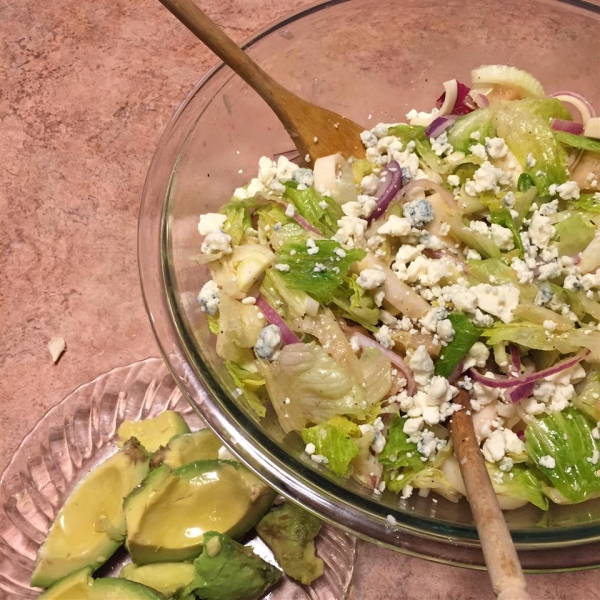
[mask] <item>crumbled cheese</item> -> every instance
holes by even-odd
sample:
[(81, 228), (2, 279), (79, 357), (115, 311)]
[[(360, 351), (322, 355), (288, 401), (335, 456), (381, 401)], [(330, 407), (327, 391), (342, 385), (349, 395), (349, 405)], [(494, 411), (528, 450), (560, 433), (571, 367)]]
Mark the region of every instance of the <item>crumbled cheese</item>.
[(470, 149), (472, 154), (477, 157), (480, 158), (485, 161), (487, 159), (487, 155), (485, 147), (481, 144), (475, 144), (470, 147)]
[(392, 337), (392, 331), (388, 325), (382, 325), (379, 329), (374, 335), (375, 339), (385, 348), (393, 348), (394, 344)]
[(553, 184), (556, 187), (550, 186), (550, 191), (552, 194), (556, 193), (564, 200), (574, 200), (579, 199), (580, 195), (580, 190), (579, 186), (576, 182), (572, 181), (569, 181), (557, 186)]
[(506, 156), (508, 152), (508, 147), (503, 139), (498, 137), (492, 138), (486, 137), (485, 149), (491, 158), (498, 159), (502, 158)]
[(411, 222), (406, 218), (402, 218), (395, 215), (390, 215), (386, 222), (378, 228), (378, 234), (383, 235), (388, 235), (396, 237), (407, 236), (410, 232), (412, 227)]
[(282, 272), (289, 272), (290, 270), (290, 265), (282, 263), (278, 263), (274, 265), (274, 267), (275, 269)]
[(360, 183), (361, 191), (365, 194), (372, 196), (376, 193), (379, 187), (380, 183), (379, 179), (375, 174), (371, 174), (362, 178)]
[(433, 375), (435, 369), (434, 364), (425, 346), (420, 345), (411, 357), (409, 361), (409, 366), (413, 372), (414, 378), (417, 384), (424, 385), (429, 383)]
[[(367, 217), (372, 213), (376, 206), (377, 201), (374, 197), (366, 195), (357, 195), (357, 201), (346, 202), (342, 206), (342, 211), (346, 216), (357, 217)], [(321, 208), (327, 208), (327, 203)]]
[(447, 182), (450, 186), (455, 187), (459, 186), (460, 184), (460, 180), (459, 176), (452, 174), (447, 177)]
[(435, 216), (434, 210), (430, 202), (423, 198), (418, 198), (404, 205), (403, 208), (404, 217), (409, 220), (412, 226), (420, 229), (433, 220)]
[(198, 295), (197, 300), (200, 305), (200, 309), (205, 313), (213, 316), (219, 311), (220, 291), (216, 283), (212, 280), (210, 280), (202, 287)]
[(556, 463), (555, 459), (551, 456), (550, 455), (546, 455), (542, 457), (541, 457), (539, 461), (539, 464), (544, 467), (549, 469), (553, 469), (556, 467)]
[(537, 211), (533, 215), (528, 229), (528, 233), (532, 243), (540, 248), (546, 248), (556, 233), (556, 228), (552, 225), (549, 217), (542, 215)]
[(412, 485), (408, 484), (407, 484), (402, 488), (401, 495), (401, 499), (408, 499), (412, 494), (414, 489)]
[(480, 342), (476, 342), (470, 349), (465, 357), (464, 370), (474, 367), (482, 368), (485, 367), (490, 355), (490, 351), (484, 343)]
[(532, 270), (527, 266), (526, 262), (519, 258), (514, 258), (511, 263), (512, 269), (516, 272), (518, 279), (519, 283), (523, 284), (527, 284), (532, 283), (534, 278), (534, 274)]
[(504, 250), (509, 251), (514, 249), (514, 238), (512, 232), (507, 228), (501, 226), (497, 224), (492, 224), (490, 228), (492, 241), (497, 245), (500, 250)]
[(306, 454), (311, 455), (313, 455), (314, 454), (316, 450), (316, 446), (312, 443), (308, 443), (305, 448), (305, 450)]
[(309, 255), (315, 255), (319, 252), (319, 248), (316, 244), (314, 239), (309, 237), (306, 241), (307, 253)]
[(439, 321), (436, 328), (436, 332), (440, 339), (445, 342), (449, 343), (453, 339), (455, 332), (453, 328), (452, 323), (449, 319), (444, 319)]
[(270, 360), (275, 356), (276, 351), (280, 348), (282, 341), (281, 331), (278, 326), (271, 324), (263, 328), (260, 332), (254, 348), (258, 357)]
[(360, 137), (363, 144), (366, 148), (371, 148), (376, 146), (378, 141), (377, 137), (369, 130), (365, 130), (360, 133)]
[(512, 430), (508, 429), (498, 429), (491, 434), (483, 444), (482, 452), (486, 460), (493, 463), (501, 461), (506, 454), (521, 454), (525, 449), (524, 444)]
[(384, 271), (376, 268), (369, 268), (361, 271), (356, 281), (357, 285), (366, 290), (372, 290), (378, 287), (384, 283), (386, 279), (386, 275)]
[(532, 168), (536, 165), (536, 161), (537, 162), (532, 153), (528, 153), (527, 157), (526, 158), (526, 164), (527, 168)]
[(334, 240), (349, 247), (361, 247), (365, 245), (365, 237), (364, 237), (367, 226), (367, 221), (358, 217), (344, 216), (337, 223), (339, 229), (333, 237)]
[(543, 325), (544, 329), (550, 332), (551, 332), (555, 331), (557, 327), (557, 323), (554, 321), (548, 319), (543, 321)]
[(511, 284), (505, 284), (497, 286), (493, 286), (488, 284), (479, 284), (469, 289), (477, 296), (478, 307), (483, 311), (499, 318), (505, 323), (512, 323), (514, 310), (519, 305), (520, 290)]
[(434, 153), (438, 156), (442, 156), (445, 154), (452, 153), (453, 149), (452, 145), (448, 141), (448, 135), (447, 131), (443, 131), (437, 138), (430, 138), (431, 146)]
[(290, 218), (293, 218), (295, 214), (295, 207), (292, 203), (288, 204), (285, 211), (285, 215)]
[(312, 170), (307, 168), (297, 168), (293, 173), (292, 180), (298, 183), (298, 189), (306, 189), (299, 186), (304, 186), (309, 187), (314, 184), (314, 174)]
[(499, 185), (507, 185), (511, 183), (509, 174), (499, 168), (493, 166), (489, 161), (485, 161), (477, 171), (473, 174), (473, 181), (468, 181), (465, 185), (465, 190), (468, 195), (473, 196), (477, 196), (483, 192), (493, 190)]
[(204, 254), (211, 254), (221, 252), (225, 254), (228, 254), (232, 252), (231, 243), (231, 237), (223, 232), (221, 231), (213, 231), (206, 236), (201, 247), (201, 252)]
[(227, 219), (226, 215), (215, 213), (208, 213), (200, 216), (198, 227), (199, 235), (205, 236), (211, 233), (221, 231)]

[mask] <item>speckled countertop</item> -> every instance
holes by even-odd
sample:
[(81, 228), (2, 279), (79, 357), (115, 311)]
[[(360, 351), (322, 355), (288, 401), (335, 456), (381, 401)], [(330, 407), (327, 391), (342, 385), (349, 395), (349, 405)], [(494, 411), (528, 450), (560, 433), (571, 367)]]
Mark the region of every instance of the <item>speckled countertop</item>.
[[(20, 441), (42, 415), (73, 388), (116, 366), (158, 354), (142, 303), (136, 263), (136, 231), (138, 206), (145, 173), (161, 132), (177, 105), (215, 58), (165, 12), (157, 0), (104, 0), (0, 1), (0, 344), (0, 468), (4, 467)], [(486, 574), (448, 567), (398, 555), (363, 544), (351, 595), (352, 600), (486, 600), (492, 598)], [(310, 2), (303, 0), (203, 0), (203, 8), (237, 40), (242, 40), (269, 22)], [(532, 599), (557, 600), (599, 597), (600, 571), (528, 577)], [(57, 366), (52, 364), (45, 344), (56, 334), (65, 338), (69, 348)]]

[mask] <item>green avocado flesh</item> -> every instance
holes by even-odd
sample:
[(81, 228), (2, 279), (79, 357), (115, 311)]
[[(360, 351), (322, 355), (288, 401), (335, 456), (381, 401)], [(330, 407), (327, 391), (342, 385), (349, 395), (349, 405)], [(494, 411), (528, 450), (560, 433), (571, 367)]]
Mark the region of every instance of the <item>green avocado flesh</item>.
[(316, 517), (292, 503), (286, 502), (282, 506), (273, 509), (263, 517), (256, 527), (256, 531), (272, 551), (281, 568), (289, 576), (307, 586), (323, 574), (323, 561), (315, 555), (315, 546), (314, 541), (321, 528), (321, 521)]
[(37, 600), (87, 600), (90, 587), (93, 581), (91, 576), (92, 572), (92, 567), (87, 567), (73, 573), (57, 582), (39, 596)]
[(193, 564), (180, 562), (182, 563), (159, 563), (143, 565), (139, 565), (132, 563), (125, 566), (120, 573), (120, 577), (135, 582), (142, 584), (158, 591), (167, 597), (171, 597), (184, 588), (192, 583), (196, 574)]
[(164, 465), (152, 471), (140, 486), (126, 498), (124, 505), (127, 533), (126, 545), (135, 563), (174, 562), (197, 557), (201, 552), (205, 532), (216, 530), (235, 537), (243, 534), (255, 525), (275, 499), (276, 493), (239, 463), (232, 461), (212, 460), (194, 462), (174, 470)]
[(193, 592), (200, 598), (204, 600), (257, 600), (271, 587), (281, 579), (281, 572), (258, 556), (254, 554), (251, 548), (243, 546), (226, 536), (213, 531), (205, 534), (206, 541), (204, 551), (194, 562), (196, 576), (193, 582), (184, 592), (189, 593)]
[(125, 538), (125, 520), (122, 500), (142, 481), (149, 471), (148, 455), (136, 440), (129, 440), (121, 450), (94, 469), (79, 482), (59, 512), (44, 542), (39, 550), (31, 584), (35, 587), (47, 587), (70, 574), (87, 566), (95, 570), (113, 554)]
[(208, 429), (202, 429), (195, 432), (177, 436), (170, 440), (168, 444), (155, 452), (151, 458), (151, 467), (154, 468), (164, 464), (174, 469), (198, 460), (209, 460), (218, 459), (218, 454), (219, 450), (222, 445), (216, 436)]
[(120, 446), (132, 437), (135, 437), (144, 447), (150, 453), (154, 452), (160, 448), (160, 446), (167, 444), (172, 437), (182, 434), (188, 434), (190, 430), (184, 418), (178, 413), (174, 411), (165, 411), (155, 418), (137, 422), (129, 421), (124, 421), (119, 427), (117, 433), (119, 440), (118, 445)]
[(88, 600), (165, 600), (164, 596), (156, 591), (143, 585), (119, 578), (103, 578), (94, 580), (89, 592)]

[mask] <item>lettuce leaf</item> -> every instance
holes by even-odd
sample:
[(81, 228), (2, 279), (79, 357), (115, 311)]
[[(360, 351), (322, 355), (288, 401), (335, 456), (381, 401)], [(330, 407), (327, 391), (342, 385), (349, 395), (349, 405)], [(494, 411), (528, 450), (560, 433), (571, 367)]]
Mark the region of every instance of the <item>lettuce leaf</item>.
[(585, 218), (581, 213), (576, 212), (555, 225), (556, 230), (559, 240), (557, 244), (558, 251), (561, 256), (568, 255), (570, 256), (583, 251), (587, 247), (594, 237), (596, 232), (596, 227), (590, 220)]
[(350, 277), (345, 277), (340, 285), (335, 291), (332, 303), (337, 306), (343, 317), (345, 317), (363, 326), (374, 333), (378, 329), (376, 326), (379, 320), (379, 310), (375, 303), (371, 293), (356, 284), (357, 276), (352, 274)]
[(250, 208), (255, 207), (256, 203), (246, 200), (242, 201), (234, 198), (220, 208), (219, 213), (226, 215), (227, 219), (223, 226), (223, 231), (227, 234), (231, 236), (233, 245), (240, 244), (247, 229), (252, 227)]
[(351, 461), (359, 452), (359, 448), (347, 433), (330, 423), (323, 424), (303, 429), (301, 433), (302, 438), (305, 444), (313, 443), (315, 447), (315, 454), (321, 455), (327, 458), (328, 461), (327, 466), (335, 473), (341, 476), (347, 475)]
[(600, 197), (596, 198), (596, 194), (581, 194), (579, 199), (574, 201), (569, 201), (569, 208), (593, 213), (600, 214)]
[(349, 416), (363, 420), (371, 408), (361, 385), (316, 343), (286, 345), (280, 352), (278, 358), (271, 363), (259, 360), (259, 369), (265, 378), (267, 389), (280, 423), (286, 433), (302, 430), (308, 425), (323, 423), (337, 416)]
[(581, 328), (562, 333), (550, 333), (544, 329), (543, 325), (524, 321), (509, 323), (495, 323), (493, 327), (483, 331), (483, 336), (488, 338), (487, 345), (492, 346), (502, 342), (512, 342), (531, 349), (548, 351), (557, 350), (562, 354), (568, 354), (577, 352), (583, 348), (591, 350), (588, 360), (600, 361), (600, 331), (590, 328)]
[(304, 228), (291, 218), (286, 215), (283, 207), (276, 203), (271, 203), (259, 209), (255, 213), (258, 217), (258, 222), (259, 240), (264, 244), (267, 240), (276, 251), (287, 242), (294, 240), (299, 242), (307, 237), (307, 232)]
[[(515, 464), (509, 472), (502, 472), (496, 464), (486, 462), (486, 466), (495, 491), (497, 495), (524, 500), (543, 510), (548, 510), (548, 500), (542, 491), (542, 484), (529, 467), (523, 464)], [(500, 480), (499, 474), (504, 474)]]
[(467, 260), (467, 279), (471, 285), (475, 285), (479, 283), (489, 283), (490, 277), (494, 278), (497, 284), (518, 284), (518, 276), (514, 270), (499, 259), (490, 259), (481, 260)]
[(582, 412), (587, 415), (596, 422), (600, 421), (600, 373), (596, 372), (585, 384), (583, 388), (576, 398), (573, 399), (573, 405)]
[[(528, 454), (535, 463), (537, 467), (560, 493), (572, 502), (582, 502), (600, 492), (599, 460), (600, 444), (592, 435), (592, 429), (586, 417), (578, 410), (570, 408), (541, 419), (532, 419), (525, 429), (525, 443)], [(547, 468), (543, 459), (549, 455), (555, 462), (555, 467)]]
[[(549, 195), (549, 185), (564, 183), (568, 177), (566, 166), (566, 153), (555, 137), (548, 120), (547, 116), (551, 111), (541, 109), (535, 111), (531, 110), (532, 103), (541, 103), (545, 101), (532, 99), (502, 103), (502, 107), (495, 115), (495, 122), (499, 136), (504, 138), (510, 150), (520, 163), (524, 171), (528, 173), (533, 180), (540, 195)], [(530, 153), (536, 161), (535, 167), (527, 167), (527, 157)]]
[(472, 230), (464, 222), (459, 214), (447, 212), (445, 216), (447, 224), (450, 226), (452, 236), (469, 247), (476, 250), (482, 255), (486, 257), (496, 258), (500, 258), (502, 254), (499, 248), (491, 239), (480, 233)]
[(300, 290), (292, 290), (287, 287), (283, 278), (279, 272), (273, 269), (267, 269), (264, 276), (259, 292), (265, 299), (284, 319), (289, 320), (304, 316), (308, 310), (312, 310), (312, 304), (316, 304), (314, 300), (305, 292)]
[(398, 469), (407, 467), (416, 471), (423, 469), (425, 465), (421, 460), (421, 455), (418, 451), (416, 443), (410, 442), (407, 435), (403, 430), (406, 421), (406, 417), (395, 416), (390, 422), (388, 428), (386, 444), (379, 456), (379, 461), (386, 469)]
[(370, 405), (375, 406), (385, 397), (389, 394), (392, 384), (392, 367), (388, 358), (378, 348), (365, 348), (362, 352), (359, 360), (364, 386), (365, 394)]
[[(288, 288), (305, 291), (322, 303), (330, 303), (333, 299), (337, 289), (343, 282), (352, 263), (362, 260), (366, 255), (365, 250), (355, 249), (347, 249), (342, 252), (342, 246), (336, 242), (328, 240), (320, 240), (314, 242), (319, 251), (313, 255), (308, 253), (309, 248), (304, 244), (291, 242), (283, 246), (279, 251), (276, 263), (289, 265), (289, 271), (281, 271), (281, 277)], [(344, 255), (339, 257), (336, 251)]]
[(600, 140), (596, 140), (585, 136), (572, 134), (565, 132), (557, 131), (554, 135), (559, 142), (567, 146), (574, 148), (593, 152), (600, 153)]
[(264, 417), (266, 413), (266, 409), (262, 402), (258, 392), (265, 384), (265, 378), (259, 373), (248, 369), (239, 364), (232, 361), (225, 361), (226, 367), (233, 380), (236, 387), (242, 391), (242, 394), (250, 406), (259, 417)]
[(480, 143), (470, 137), (472, 133), (480, 133), (479, 139), (482, 143), (486, 137), (495, 137), (494, 109), (489, 107), (476, 110), (462, 117), (458, 118), (452, 126), (448, 130), (448, 141), (453, 146), (455, 151), (469, 152), (470, 145)]
[(579, 319), (584, 319), (587, 313), (597, 321), (600, 321), (600, 303), (587, 297), (585, 290), (575, 291), (569, 290), (556, 286), (552, 286), (552, 289), (558, 288), (561, 295), (563, 295), (566, 302)]
[(425, 127), (419, 126), (414, 126), (407, 124), (401, 123), (393, 126), (388, 129), (388, 135), (398, 137), (405, 147), (410, 141), (415, 141), (418, 139), (426, 139), (425, 132)]
[(298, 189), (298, 183), (291, 181), (285, 183), (286, 189), (284, 193), (284, 198), (291, 202), (294, 206), (298, 213), (314, 226), (322, 233), (328, 237), (334, 235), (337, 230), (337, 222), (343, 215), (341, 208), (332, 198), (322, 195), (313, 187), (308, 187), (305, 189)]
[(572, 120), (572, 116), (561, 101), (555, 98), (529, 98), (510, 103), (510, 107), (514, 110), (519, 110), (526, 113), (530, 113), (540, 117), (547, 123), (550, 123), (552, 119)]
[(482, 335), (482, 330), (475, 327), (470, 320), (464, 315), (459, 313), (449, 314), (448, 318), (451, 322), (454, 330), (454, 336), (452, 340), (442, 351), (441, 355), (435, 362), (435, 374), (448, 378), (455, 368)]

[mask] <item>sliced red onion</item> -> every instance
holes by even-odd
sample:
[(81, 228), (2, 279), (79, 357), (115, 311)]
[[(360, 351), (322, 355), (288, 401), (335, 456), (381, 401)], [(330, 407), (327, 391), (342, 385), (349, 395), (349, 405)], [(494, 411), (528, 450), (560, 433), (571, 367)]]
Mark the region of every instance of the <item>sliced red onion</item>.
[(514, 388), (507, 392), (508, 399), (513, 403), (516, 403), (529, 397), (532, 395), (536, 384), (536, 382), (531, 382), (519, 386)]
[(301, 341), (289, 327), (273, 307), (259, 294), (256, 299), (256, 305), (266, 318), (269, 323), (277, 326), (280, 330), (284, 344), (302, 343)]
[[(321, 232), (300, 215), (295, 212), (291, 218), (301, 226), (308, 231), (317, 235), (323, 237)], [(290, 205), (286, 204), (282, 202), (278, 202), (286, 211)]]
[(561, 372), (574, 366), (580, 362), (590, 353), (590, 349), (584, 349), (576, 355), (559, 362), (552, 366), (539, 372), (535, 372), (515, 378), (510, 378), (492, 379), (481, 374), (472, 367), (469, 371), (469, 375), (478, 382), (490, 388), (502, 388), (506, 389), (513, 388), (524, 388), (517, 393), (517, 389), (513, 390), (515, 397), (522, 399), (527, 396), (522, 395), (531, 387), (530, 395), (534, 384), (538, 381)]
[(391, 160), (382, 173), (382, 183), (376, 193), (377, 201), (375, 208), (366, 220), (369, 222), (376, 219), (383, 215), (389, 204), (393, 200), (400, 190), (403, 182), (402, 169), (397, 161)]
[(415, 392), (415, 381), (412, 373), (399, 355), (383, 346), (378, 342), (367, 335), (357, 331), (353, 331), (352, 335), (357, 341), (361, 348), (375, 348), (381, 351), (403, 374), (407, 382), (407, 391), (410, 396)]
[(485, 107), (489, 106), (489, 100), (486, 95), (476, 92), (472, 91), (470, 95), (472, 98), (477, 108), (485, 108)]
[(556, 98), (573, 106), (578, 110), (581, 116), (581, 120), (585, 124), (588, 119), (596, 116), (595, 110), (591, 104), (586, 98), (579, 94), (571, 91), (559, 91), (550, 95), (550, 97)]
[(584, 127), (582, 123), (581, 123), (559, 119), (553, 119), (552, 124), (552, 128), (555, 130), (570, 133), (575, 135), (579, 135), (583, 133)]
[(436, 105), (439, 110), (441, 115), (465, 115), (475, 110), (470, 104), (470, 99), (469, 94), (471, 90), (468, 86), (454, 79), (444, 83), (445, 92), (437, 100)]
[(461, 359), (449, 376), (448, 378), (448, 382), (452, 384), (456, 382), (457, 380), (461, 375), (464, 369), (464, 359)]
[(453, 118), (445, 116), (435, 118), (429, 126), (425, 130), (425, 135), (430, 138), (436, 138), (440, 135), (449, 127), (455, 122)]
[(517, 437), (518, 435), (519, 439), (524, 440), (525, 438), (525, 431), (523, 430), (518, 430), (517, 433)]
[(510, 347), (510, 355), (513, 369), (515, 372), (520, 373), (521, 367), (521, 360), (519, 350), (515, 344), (510, 344), (509, 349)]

